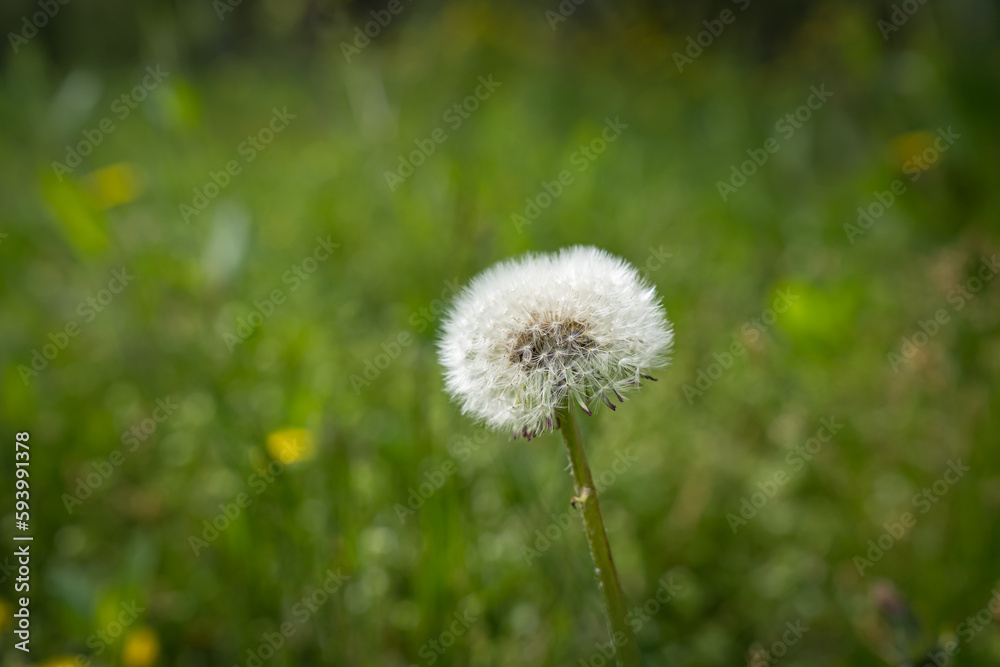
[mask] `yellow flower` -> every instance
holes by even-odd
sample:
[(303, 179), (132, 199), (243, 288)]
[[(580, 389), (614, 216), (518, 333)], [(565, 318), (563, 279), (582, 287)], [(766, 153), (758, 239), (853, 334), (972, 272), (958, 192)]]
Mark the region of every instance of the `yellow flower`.
[(154, 664), (159, 652), (159, 642), (157, 636), (151, 628), (140, 628), (129, 633), (125, 638), (122, 653), (122, 661), (125, 667), (148, 667)]
[(110, 165), (92, 172), (82, 179), (82, 183), (85, 189), (93, 196), (98, 207), (104, 209), (132, 201), (142, 194), (145, 187), (143, 174), (140, 168), (132, 163), (123, 162)]
[(272, 458), (283, 464), (287, 464), (312, 458), (314, 454), (314, 444), (312, 435), (308, 430), (300, 428), (289, 428), (269, 433), (267, 440), (267, 449)]
[(52, 658), (36, 666), (39, 667), (78, 667), (82, 664), (86, 664), (79, 661), (76, 657), (68, 656), (61, 656)]
[(889, 150), (892, 157), (892, 162), (897, 165), (905, 163), (915, 157), (921, 156), (923, 152), (934, 147), (935, 134), (925, 130), (919, 130), (897, 136), (891, 141)]

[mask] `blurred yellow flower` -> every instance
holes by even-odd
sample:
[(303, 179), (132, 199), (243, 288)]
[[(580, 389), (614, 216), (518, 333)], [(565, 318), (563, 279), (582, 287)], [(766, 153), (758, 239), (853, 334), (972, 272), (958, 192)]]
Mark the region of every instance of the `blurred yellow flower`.
[(285, 464), (311, 459), (315, 452), (314, 443), (312, 435), (307, 429), (299, 428), (289, 428), (272, 432), (267, 437), (267, 450), (273, 459)]
[(12, 615), (14, 606), (7, 602), (5, 598), (0, 598), (0, 633), (5, 632), (13, 617)]
[(151, 628), (140, 628), (129, 633), (125, 638), (122, 653), (122, 662), (125, 667), (148, 667), (154, 664), (157, 658), (160, 646), (157, 636)]
[(37, 665), (37, 667), (78, 667), (82, 664), (75, 656), (57, 656)]
[(104, 168), (93, 171), (83, 179), (82, 184), (87, 191), (93, 196), (98, 207), (104, 209), (132, 201), (142, 194), (145, 188), (143, 175), (141, 169), (132, 163), (123, 162), (110, 165)]
[(892, 140), (890, 147), (891, 160), (893, 164), (902, 164), (916, 156), (921, 156), (924, 151), (934, 147), (935, 134), (925, 130), (920, 130), (899, 135)]

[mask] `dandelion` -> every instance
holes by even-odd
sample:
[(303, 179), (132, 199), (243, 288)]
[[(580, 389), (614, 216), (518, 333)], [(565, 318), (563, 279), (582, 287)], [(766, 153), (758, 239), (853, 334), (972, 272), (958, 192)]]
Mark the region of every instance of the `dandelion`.
[(652, 379), (646, 372), (665, 364), (672, 342), (672, 331), (653, 288), (626, 262), (596, 248), (577, 246), (550, 255), (535, 255), (500, 263), (476, 277), (457, 299), (444, 328), (440, 349), (441, 361), (446, 370), (446, 389), (461, 404), (463, 411), (496, 429), (531, 438), (555, 427), (556, 412), (576, 403), (588, 414), (601, 402), (612, 409), (644, 378)]
[(458, 297), (444, 323), (439, 348), (447, 392), (461, 405), (462, 411), (492, 428), (530, 439), (550, 430), (561, 429), (567, 447), (576, 489), (571, 505), (582, 510), (591, 553), (600, 578), (619, 665), (638, 665), (640, 658), (601, 516), (596, 492), (574, 413), (577, 405), (589, 415), (602, 403), (613, 410), (644, 379), (654, 379), (647, 373), (667, 363), (674, 335), (655, 291), (629, 263), (597, 248), (577, 246), (551, 254), (530, 255), (498, 264), (474, 278)]

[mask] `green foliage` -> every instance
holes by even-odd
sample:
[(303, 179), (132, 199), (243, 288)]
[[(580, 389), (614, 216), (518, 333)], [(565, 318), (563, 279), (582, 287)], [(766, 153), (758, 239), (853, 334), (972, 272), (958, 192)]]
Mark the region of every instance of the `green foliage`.
[[(160, 665), (241, 665), (287, 622), (293, 631), (267, 665), (595, 665), (608, 634), (581, 523), (563, 524), (573, 487), (558, 434), (527, 442), (480, 431), (444, 395), (433, 341), (441, 313), (458, 286), (492, 263), (522, 252), (582, 243), (603, 247), (647, 271), (677, 329), (674, 363), (618, 410), (582, 421), (589, 458), (598, 478), (627, 452), (638, 462), (610, 476), (600, 500), (626, 595), (636, 608), (637, 637), (648, 665), (733, 665), (777, 643), (799, 620), (809, 628), (779, 661), (790, 666), (917, 664), (938, 643), (958, 639), (961, 665), (996, 664), (1000, 651), (996, 622), (971, 635), (958, 625), (988, 606), (999, 574), (1000, 285), (982, 262), (998, 252), (998, 78), (995, 31), (978, 3), (924, 6), (884, 42), (874, 12), (824, 4), (794, 25), (777, 53), (742, 53), (740, 18), (679, 73), (672, 55), (703, 27), (695, 15), (660, 31), (628, 12), (600, 24), (583, 11), (550, 30), (543, 9), (470, 4), (426, 11), (414, 5), (347, 63), (339, 46), (365, 18), (345, 18), (309, 55), (220, 55), (201, 67), (173, 61), (169, 28), (144, 27), (145, 56), (124, 66), (56, 68), (31, 44), (4, 62), (0, 150), (3, 433), (31, 432), (33, 650), (29, 662), (4, 636), (0, 663), (23, 666), (78, 653), (104, 665), (144, 664), (124, 647), (157, 641)], [(134, 599), (144, 612), (98, 654), (96, 637)], [(778, 127), (821, 84), (834, 93), (789, 134)], [(158, 63), (170, 73), (132, 108), (115, 105)], [(867, 228), (847, 229), (900, 179), (906, 187)], [(68, 174), (51, 166), (97, 131), (102, 139)], [(771, 136), (779, 143), (738, 187), (729, 179)], [(949, 126), (960, 136), (934, 159), (913, 164)], [(9, 630), (16, 597), (8, 581), (0, 592), (0, 623)], [(491, 76), (500, 84), (464, 113), (455, 110)], [(628, 125), (598, 152), (606, 118)], [(347, 577), (322, 604), (315, 600), (333, 572)], [(953, 483), (934, 486), (959, 459), (969, 470)], [(5, 482), (13, 479), (12, 445), (1, 454)], [(247, 4), (225, 18), (271, 10)]]

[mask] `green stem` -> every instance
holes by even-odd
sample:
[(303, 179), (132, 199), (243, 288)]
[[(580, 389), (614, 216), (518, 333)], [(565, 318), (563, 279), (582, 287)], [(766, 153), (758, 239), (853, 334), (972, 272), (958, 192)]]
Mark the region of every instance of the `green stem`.
[(571, 407), (559, 411), (559, 423), (569, 454), (577, 494), (573, 501), (574, 508), (582, 503), (584, 523), (593, 560), (600, 578), (600, 587), (603, 593), (610, 622), (619, 667), (639, 667), (641, 663), (639, 650), (631, 627), (627, 619), (627, 607), (615, 567), (600, 510), (596, 489), (583, 447), (578, 423)]

